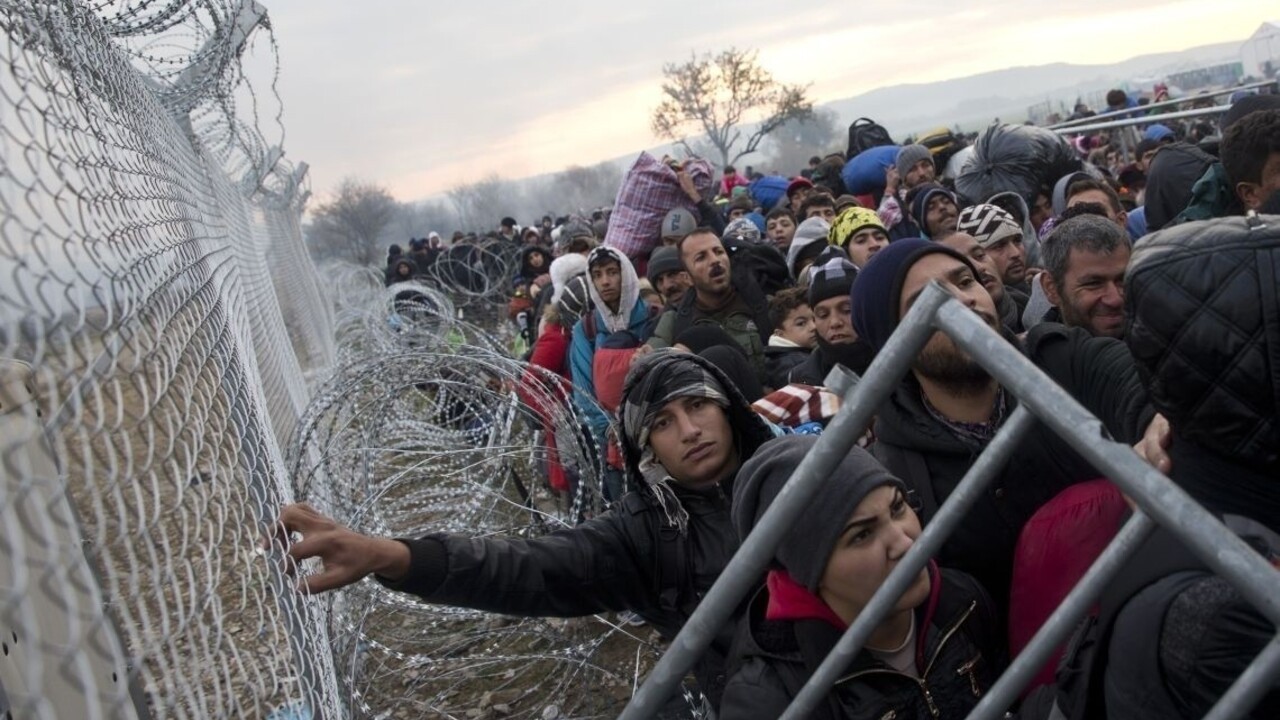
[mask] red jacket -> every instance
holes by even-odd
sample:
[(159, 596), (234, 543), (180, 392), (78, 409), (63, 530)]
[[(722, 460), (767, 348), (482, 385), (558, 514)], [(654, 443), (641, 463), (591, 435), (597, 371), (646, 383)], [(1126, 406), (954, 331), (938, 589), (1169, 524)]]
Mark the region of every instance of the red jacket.
[(533, 367), (526, 370), (518, 391), (522, 401), (535, 411), (541, 421), (546, 434), (548, 483), (555, 491), (562, 492), (570, 490), (571, 484), (560, 461), (555, 435), (553, 414), (558, 407), (567, 407), (570, 382), (568, 355), (571, 338), (570, 331), (557, 323), (548, 323), (533, 346), (528, 364), (551, 372), (540, 372)]

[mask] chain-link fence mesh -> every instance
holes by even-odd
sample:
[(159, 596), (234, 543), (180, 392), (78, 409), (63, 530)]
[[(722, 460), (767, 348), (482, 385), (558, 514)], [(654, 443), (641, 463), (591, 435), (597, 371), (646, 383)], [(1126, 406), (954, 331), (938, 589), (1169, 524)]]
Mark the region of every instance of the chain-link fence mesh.
[(125, 717), (265, 717), (277, 712), (340, 714), (342, 706), (322, 608), (280, 591), (283, 581), (256, 550), (263, 523), (291, 493), (284, 451), (309, 400), (307, 374), (333, 363), (332, 322), (300, 235), (300, 172), (282, 160), (274, 42), (262, 9), (249, 1), (2, 3), (0, 106), (0, 351), (3, 373), (0, 505), (0, 705), (14, 718)]
[[(304, 598), (257, 543), (282, 503), (304, 499), (359, 531), (403, 537), (439, 530), (535, 537), (602, 512), (600, 457), (559, 379), (513, 358), (514, 326), (504, 317), (517, 248), (490, 239), (447, 250), (417, 284), (384, 289), (375, 271), (337, 266), (316, 273), (302, 243), (303, 167), (284, 161), (276, 45), (264, 8), (244, 0), (127, 2), (0, 3), (4, 37), (0, 75), (0, 567), (0, 714), (17, 718), (612, 717), (661, 652), (654, 631), (615, 618), (525, 619), (426, 605), (367, 581), (319, 598)], [(548, 463), (567, 468), (568, 488), (548, 486)]]

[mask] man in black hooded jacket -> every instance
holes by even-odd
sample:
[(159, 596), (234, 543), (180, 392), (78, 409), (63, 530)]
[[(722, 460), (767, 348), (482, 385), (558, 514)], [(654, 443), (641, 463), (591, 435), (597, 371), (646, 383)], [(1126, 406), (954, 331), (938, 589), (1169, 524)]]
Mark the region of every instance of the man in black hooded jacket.
[[(1280, 564), (1280, 388), (1275, 361), (1280, 349), (1280, 283), (1280, 216), (1189, 222), (1147, 237), (1135, 249), (1126, 279), (1126, 314), (1131, 324), (1126, 340), (1148, 384), (1152, 402), (1173, 428), (1170, 478), (1274, 565)], [(1089, 674), (1095, 686), (1062, 706), (1068, 717), (1100, 717), (1117, 718), (1128, 720), (1202, 718), (1259, 652), (1271, 642), (1277, 629), (1227, 582), (1213, 574), (1162, 527), (1140, 547), (1101, 599), (1098, 659)], [(1245, 718), (1280, 718), (1280, 681), (1273, 677), (1269, 691)]]
[[(284, 507), (277, 524), (278, 540), (298, 531), (303, 539), (287, 548), (296, 563), (313, 556), (323, 559), (324, 572), (299, 579), (300, 590), (320, 592), (345, 586), (373, 573), (388, 588), (414, 594), (429, 602), (524, 616), (583, 616), (601, 612), (633, 610), (668, 639), (674, 638), (739, 546), (730, 516), (730, 497), (736, 471), (772, 433), (720, 369), (698, 356), (665, 349), (641, 358), (628, 374), (624, 390), (622, 447), (633, 490), (607, 512), (577, 526), (532, 539), (432, 534), (416, 539), (369, 538), (341, 526), (303, 503)], [(725, 661), (734, 630), (729, 622), (694, 670), (702, 690), (715, 706), (723, 689)]]

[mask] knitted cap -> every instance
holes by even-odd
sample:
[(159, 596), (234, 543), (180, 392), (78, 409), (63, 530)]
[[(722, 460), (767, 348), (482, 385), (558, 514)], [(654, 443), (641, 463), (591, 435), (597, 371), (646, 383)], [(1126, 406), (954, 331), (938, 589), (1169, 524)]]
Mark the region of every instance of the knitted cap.
[(875, 211), (860, 207), (849, 207), (842, 211), (836, 218), (830, 229), (828, 236), (829, 244), (842, 248), (846, 246), (856, 233), (868, 227), (876, 228), (887, 233), (887, 230)]
[(664, 217), (661, 227), (660, 238), (683, 238), (697, 228), (697, 221), (689, 210), (681, 207), (677, 207), (669, 211)]
[[(853, 447), (823, 484), (822, 490), (793, 523), (773, 558), (794, 579), (812, 592), (816, 592), (836, 544), (857, 507), (872, 491), (889, 484), (907, 492), (904, 483), (893, 476), (864, 449)], [(765, 442), (739, 471), (735, 484), (731, 513), (734, 526), (740, 540), (744, 540), (777, 497), (796, 468), (817, 443), (818, 438), (810, 435), (787, 435)]]
[(672, 246), (661, 246), (654, 249), (649, 258), (647, 267), (646, 276), (650, 283), (656, 287), (658, 281), (664, 274), (684, 270), (677, 248)]
[(587, 312), (592, 308), (588, 286), (589, 281), (585, 273), (569, 279), (560, 290), (556, 303), (556, 307), (561, 319), (561, 324), (567, 327), (571, 327)]
[(858, 272), (856, 267), (845, 258), (838, 257), (828, 261), (815, 269), (811, 269), (811, 276), (807, 293), (807, 302), (811, 307), (823, 301), (836, 297), (848, 295)]
[(748, 244), (760, 244), (762, 237), (760, 230), (754, 222), (749, 217), (741, 217), (729, 222), (726, 226), (721, 239), (725, 241), (734, 240)]
[(929, 149), (922, 145), (917, 144), (903, 146), (898, 152), (895, 165), (899, 178), (905, 180), (907, 172), (919, 162), (926, 159), (932, 161), (933, 157)]
[(973, 236), (984, 249), (1000, 241), (1015, 236), (1022, 236), (1023, 231), (1011, 214), (998, 206), (987, 204), (978, 204), (965, 209), (960, 212), (957, 223), (957, 231)]
[(910, 269), (920, 258), (933, 253), (947, 254), (963, 262), (979, 277), (970, 260), (951, 248), (922, 238), (907, 238), (892, 242), (873, 256), (857, 275), (851, 290), (852, 322), (857, 335), (877, 351), (885, 346), (900, 320), (899, 309), (903, 284)]

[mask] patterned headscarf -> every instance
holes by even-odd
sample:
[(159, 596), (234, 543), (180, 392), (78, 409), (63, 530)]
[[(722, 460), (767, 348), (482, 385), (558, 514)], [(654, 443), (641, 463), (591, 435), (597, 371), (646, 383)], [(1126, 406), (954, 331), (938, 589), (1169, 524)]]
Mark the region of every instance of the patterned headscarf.
[(872, 227), (887, 233), (887, 230), (875, 211), (858, 206), (859, 207), (848, 207), (837, 216), (829, 231), (828, 240), (830, 245), (841, 247), (846, 246), (857, 232), (867, 228)]
[(621, 415), (625, 434), (641, 452), (639, 467), (640, 473), (655, 495), (669, 523), (677, 527), (683, 534), (687, 529), (688, 516), (669, 484), (675, 481), (655, 455), (649, 441), (650, 427), (657, 414), (671, 401), (685, 397), (699, 397), (708, 399), (725, 409), (729, 407), (729, 395), (718, 379), (708, 370), (690, 359), (688, 354), (669, 349), (657, 350), (646, 363), (649, 368), (647, 373), (636, 386), (630, 388), (624, 399)]

